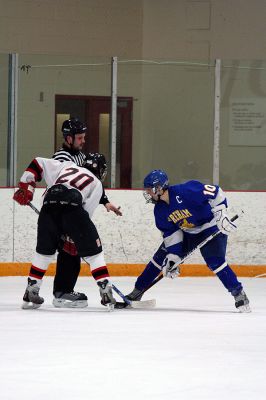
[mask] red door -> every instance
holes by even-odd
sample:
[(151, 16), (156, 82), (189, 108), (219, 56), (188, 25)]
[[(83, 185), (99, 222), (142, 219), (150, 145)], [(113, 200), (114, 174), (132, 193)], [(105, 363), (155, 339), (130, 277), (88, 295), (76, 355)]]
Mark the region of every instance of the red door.
[[(68, 118), (67, 115), (74, 117), (78, 117), (88, 125), (88, 133), (86, 137), (86, 143), (84, 149), (84, 153), (93, 152), (99, 152), (105, 155), (108, 163), (110, 166), (110, 128), (111, 106), (111, 101), (110, 97), (96, 96), (78, 96), (56, 95), (56, 125), (58, 131), (59, 127), (58, 120), (62, 119)], [(116, 160), (116, 187), (125, 188), (131, 188), (132, 158), (132, 107), (133, 103), (132, 98), (126, 97), (119, 97), (117, 101), (117, 137)], [(108, 188), (110, 185), (110, 168), (105, 184)]]

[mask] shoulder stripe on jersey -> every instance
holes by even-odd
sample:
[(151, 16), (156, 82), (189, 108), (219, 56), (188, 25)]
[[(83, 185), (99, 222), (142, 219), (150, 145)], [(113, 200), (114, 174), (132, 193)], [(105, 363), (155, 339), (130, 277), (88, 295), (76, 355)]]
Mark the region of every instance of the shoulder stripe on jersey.
[(39, 164), (38, 163), (36, 159), (34, 159), (29, 165), (26, 170), (34, 174), (35, 178), (36, 181), (38, 182), (42, 180), (42, 174), (43, 170)]
[(212, 208), (220, 204), (225, 203), (226, 207), (227, 205), (226, 198), (225, 194), (221, 188), (219, 186), (216, 197), (213, 199), (209, 199), (209, 204), (210, 204)]

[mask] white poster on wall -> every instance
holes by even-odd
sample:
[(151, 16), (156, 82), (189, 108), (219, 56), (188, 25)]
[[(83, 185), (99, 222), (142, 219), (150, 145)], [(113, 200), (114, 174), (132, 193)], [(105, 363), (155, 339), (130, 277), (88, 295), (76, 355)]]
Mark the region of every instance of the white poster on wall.
[(246, 99), (240, 98), (236, 98), (230, 100), (229, 133), (229, 145), (246, 146), (266, 146), (266, 99), (262, 98), (250, 98)]

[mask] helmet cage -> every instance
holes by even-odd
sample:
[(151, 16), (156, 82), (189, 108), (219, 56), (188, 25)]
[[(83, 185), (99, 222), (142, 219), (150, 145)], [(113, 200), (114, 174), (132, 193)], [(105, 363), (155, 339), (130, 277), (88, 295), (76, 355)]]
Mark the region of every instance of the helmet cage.
[[(146, 203), (155, 203), (159, 200), (160, 196), (160, 193), (163, 189), (163, 193), (167, 189), (169, 185), (169, 181), (167, 176), (165, 172), (161, 170), (154, 170), (146, 176), (144, 180), (144, 189), (143, 195), (146, 201)], [(157, 200), (153, 198), (153, 196), (149, 193), (145, 189), (151, 189), (152, 193), (156, 196), (159, 198)]]
[(104, 155), (100, 153), (89, 153), (86, 157), (83, 167), (88, 169), (91, 172), (102, 182), (105, 180), (107, 173), (107, 165), (106, 160)]

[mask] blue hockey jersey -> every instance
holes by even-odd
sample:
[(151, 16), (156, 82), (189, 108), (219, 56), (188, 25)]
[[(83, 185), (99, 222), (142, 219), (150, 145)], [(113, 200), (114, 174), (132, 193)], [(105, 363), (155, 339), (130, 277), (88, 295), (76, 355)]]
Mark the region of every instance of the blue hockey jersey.
[(194, 235), (203, 232), (210, 234), (218, 229), (216, 223), (212, 210), (212, 208), (220, 204), (227, 204), (226, 198), (224, 193), (220, 187), (215, 185), (204, 184), (198, 181), (193, 180), (180, 184), (168, 187), (169, 197), (169, 204), (161, 200), (157, 202), (154, 209), (155, 221), (157, 227), (162, 233), (166, 249), (171, 253), (180, 254), (184, 233)]

